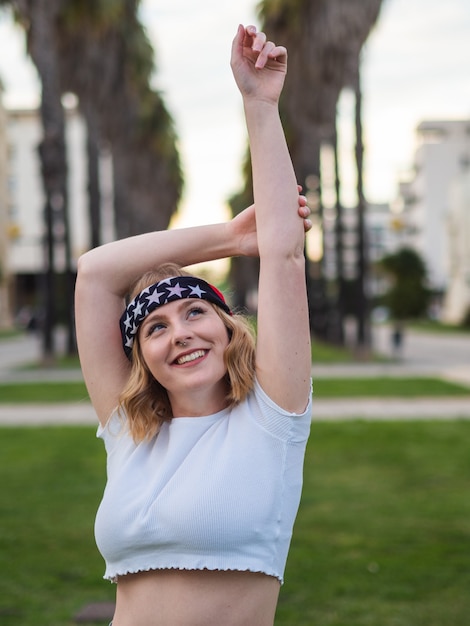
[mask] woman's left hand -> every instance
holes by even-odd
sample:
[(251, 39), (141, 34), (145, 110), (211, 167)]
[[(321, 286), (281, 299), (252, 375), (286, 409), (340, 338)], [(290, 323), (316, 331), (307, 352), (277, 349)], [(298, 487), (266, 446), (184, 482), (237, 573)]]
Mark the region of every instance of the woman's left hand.
[(287, 68), (287, 51), (285, 47), (276, 45), (272, 42), (267, 40), (266, 35), (262, 32), (258, 32), (255, 26), (244, 27), (240, 24), (232, 46), (231, 65), (235, 80), (243, 97), (247, 99), (256, 99), (277, 104), (283, 86)]

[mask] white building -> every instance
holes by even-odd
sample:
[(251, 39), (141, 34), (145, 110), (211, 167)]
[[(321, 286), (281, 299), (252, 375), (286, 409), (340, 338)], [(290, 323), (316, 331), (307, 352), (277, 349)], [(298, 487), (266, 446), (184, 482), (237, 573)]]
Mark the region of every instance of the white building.
[(365, 217), (366, 233), (368, 256), (369, 263), (375, 263), (385, 256), (394, 252), (399, 247), (400, 239), (400, 233), (396, 218), (390, 209), (390, 204), (368, 204)]
[(7, 157), (8, 157), (6, 134), (6, 114), (2, 104), (2, 93), (3, 89), (0, 82), (0, 328), (4, 328), (9, 326), (11, 321), (8, 294), (8, 221), (7, 217), (8, 213), (8, 190), (7, 186), (8, 182)]
[[(45, 268), (45, 251), (44, 247), (45, 233), (44, 206), (45, 202), (38, 153), (38, 147), (43, 133), (38, 110), (9, 110), (7, 114), (6, 141), (8, 146), (8, 191), (9, 197), (7, 214), (9, 239), (6, 256), (11, 286), (11, 301), (16, 313), (23, 307), (35, 307), (39, 306), (38, 295), (41, 291), (40, 280)], [(72, 261), (74, 266), (77, 258), (89, 248), (89, 228), (87, 187), (86, 130), (85, 124), (75, 109), (66, 109), (66, 139), (68, 174), (68, 208)], [(64, 268), (64, 253), (59, 247), (56, 253), (56, 271), (60, 273)], [(102, 163), (106, 172), (110, 171), (108, 158)], [(105, 200), (113, 201), (108, 190), (105, 194)], [(108, 222), (105, 218), (105, 224), (109, 229)]]
[(450, 191), (454, 180), (459, 176), (463, 163), (468, 161), (470, 154), (470, 120), (458, 121), (429, 121), (421, 123), (417, 129), (418, 144), (414, 161), (414, 168), (408, 180), (401, 183), (396, 204), (397, 219), (402, 221), (402, 245), (407, 245), (417, 250), (425, 261), (431, 286), (435, 289), (444, 292), (449, 285), (451, 260), (450, 261), (451, 247), (449, 236), (448, 222), (451, 210), (451, 196)]
[[(38, 154), (38, 148), (42, 135), (41, 124), (37, 110), (14, 110), (8, 112), (7, 140), (9, 147), (9, 182), (10, 204), (9, 216), (12, 239), (9, 252), (10, 270), (13, 274), (35, 274), (43, 268), (44, 211), (44, 196)], [(69, 211), (73, 236), (72, 245), (74, 255), (86, 246), (87, 236), (86, 198), (85, 145), (85, 129), (81, 119), (76, 113), (71, 112), (67, 115), (66, 134), (69, 186)]]
[(462, 171), (452, 186), (450, 196), (450, 206), (448, 220), (448, 234), (450, 246), (450, 256), (449, 281), (442, 312), (442, 320), (447, 323), (460, 324), (470, 315), (470, 160), (462, 163)]

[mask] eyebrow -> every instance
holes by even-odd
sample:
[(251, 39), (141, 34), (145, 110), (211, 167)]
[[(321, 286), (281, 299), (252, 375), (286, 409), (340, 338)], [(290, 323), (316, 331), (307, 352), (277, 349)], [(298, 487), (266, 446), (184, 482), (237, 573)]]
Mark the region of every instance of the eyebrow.
[(169, 316), (166, 316), (158, 311), (155, 311), (151, 313), (143, 320), (142, 327), (143, 327), (149, 323), (149, 322), (160, 321), (164, 321)]
[[(147, 316), (144, 320), (141, 325), (142, 331), (149, 323), (162, 322), (167, 320), (169, 316), (160, 310), (167, 305), (162, 305)], [(173, 301), (178, 304), (178, 311), (187, 309), (191, 306), (195, 305), (199, 306), (202, 305), (207, 304), (203, 299), (197, 298), (187, 298), (177, 301)]]

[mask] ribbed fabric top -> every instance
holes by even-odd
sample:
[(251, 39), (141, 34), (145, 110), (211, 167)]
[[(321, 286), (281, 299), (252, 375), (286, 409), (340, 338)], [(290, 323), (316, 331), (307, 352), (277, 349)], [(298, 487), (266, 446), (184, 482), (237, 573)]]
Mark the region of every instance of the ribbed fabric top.
[(104, 440), (107, 453), (107, 484), (95, 521), (95, 536), (98, 547), (106, 562), (105, 578), (115, 581), (119, 575), (155, 569), (197, 569), (254, 571), (277, 577), (282, 583), (289, 545), (301, 495), (304, 453), (311, 423), (311, 398), (304, 413), (298, 415), (284, 411), (271, 400), (256, 381), (253, 392), (238, 406), (204, 417), (180, 417), (164, 423), (158, 435), (151, 440), (135, 444), (124, 423), (115, 413), (105, 427), (99, 427), (97, 436)]

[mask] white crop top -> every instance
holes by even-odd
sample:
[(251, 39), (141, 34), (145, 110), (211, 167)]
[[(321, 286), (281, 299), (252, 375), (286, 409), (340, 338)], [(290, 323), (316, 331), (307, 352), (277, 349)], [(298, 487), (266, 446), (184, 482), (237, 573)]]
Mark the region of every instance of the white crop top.
[(255, 381), (254, 389), (244, 402), (233, 408), (203, 417), (180, 417), (164, 423), (156, 438), (135, 444), (124, 423), (115, 413), (104, 428), (99, 426), (97, 436), (104, 440), (107, 453), (107, 484), (95, 521), (95, 534), (97, 545), (106, 562), (105, 578), (114, 581), (121, 575), (157, 569), (184, 569), (235, 570), (260, 572), (277, 577), (282, 582), (292, 531), (300, 500), (305, 449), (311, 423), (311, 398), (304, 413), (299, 415), (284, 411), (273, 402)]

